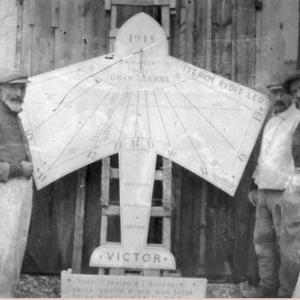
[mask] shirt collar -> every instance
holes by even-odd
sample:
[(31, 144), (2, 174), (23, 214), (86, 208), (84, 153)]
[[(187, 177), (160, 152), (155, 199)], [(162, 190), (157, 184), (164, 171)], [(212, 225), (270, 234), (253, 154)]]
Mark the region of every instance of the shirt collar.
[(297, 109), (294, 103), (290, 105), (289, 108), (284, 111), (274, 115), (275, 116), (277, 116), (284, 120), (285, 120)]

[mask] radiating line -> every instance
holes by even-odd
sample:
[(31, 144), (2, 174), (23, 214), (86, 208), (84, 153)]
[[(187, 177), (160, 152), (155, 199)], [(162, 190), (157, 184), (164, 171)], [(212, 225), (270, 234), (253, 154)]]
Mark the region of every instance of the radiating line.
[(194, 150), (206, 171), (207, 172), (205, 165), (207, 165), (206, 164), (201, 157), (198, 152), (196, 147), (193, 142), (193, 141), (190, 136), (187, 129), (185, 127), (177, 112), (173, 106), (168, 96), (164, 90), (163, 92), (166, 98), (169, 103), (170, 107), (172, 108), (177, 118), (177, 119), (180, 123), (182, 127), (186, 133), (187, 136)]
[(153, 93), (154, 98), (157, 106), (157, 108), (159, 112), (160, 117), (162, 125), (163, 125), (164, 130), (169, 146), (170, 148), (171, 146), (171, 145), (168, 134), (167, 133), (166, 127), (163, 121), (163, 119), (162, 114), (159, 107), (156, 95), (154, 91), (152, 91)]
[[(45, 123), (51, 119), (58, 113), (66, 107), (74, 103), (75, 99), (76, 100), (83, 95), (87, 93), (91, 89), (100, 83), (102, 82), (100, 81), (101, 82), (97, 82), (90, 87), (86, 88), (83, 92), (78, 95), (68, 103), (60, 108), (60, 109), (55, 111), (47, 118), (41, 122), (37, 125), (36, 125), (35, 129), (37, 129), (39, 128)], [(105, 96), (104, 94), (104, 97), (99, 101), (102, 101)]]
[(145, 92), (146, 105), (147, 117), (148, 127), (149, 135), (149, 139), (152, 140), (151, 128), (150, 121), (149, 109), (148, 100), (147, 91), (143, 91)]
[(98, 71), (87, 76), (79, 81), (72, 87), (68, 90), (64, 96), (60, 101), (58, 105), (54, 110), (54, 111), (58, 109), (58, 108), (65, 100), (69, 94), (73, 90), (83, 82), (93, 77), (98, 74), (103, 72), (117, 64), (137, 54), (138, 54), (145, 50), (144, 49), (140, 49), (126, 56), (119, 59), (110, 65), (107, 66)]
[[(95, 112), (100, 104), (98, 104), (92, 111), (83, 123), (72, 137), (57, 157), (52, 164), (48, 167), (48, 171), (50, 170), (52, 166), (56, 163), (66, 150), (71, 143), (72, 143), (74, 139), (84, 127), (88, 121), (89, 121), (91, 117)], [(109, 93), (110, 93), (113, 88), (110, 89), (105, 96), (106, 97), (107, 97)]]
[(120, 132), (119, 141), (121, 141), (123, 129), (124, 129), (126, 119), (129, 106), (130, 101), (129, 92), (129, 86), (127, 86), (127, 104), (125, 112), (124, 111), (124, 116), (122, 121), (122, 125), (120, 129)]
[(115, 113), (119, 106), (122, 100), (122, 95), (120, 94), (119, 100), (118, 102), (113, 109), (111, 116), (111, 118), (107, 121), (106, 125), (103, 126), (103, 128), (96, 141), (95, 146), (96, 147), (100, 144), (103, 138), (104, 133), (107, 128), (111, 127), (111, 125), (114, 113)]
[(137, 137), (137, 133), (138, 121), (139, 105), (139, 102), (140, 98), (139, 100), (140, 95), (140, 91), (137, 91), (137, 95), (136, 110), (136, 115), (135, 130), (135, 137)]
[(208, 124), (209, 122), (209, 125), (215, 129), (215, 130), (233, 150), (237, 150), (235, 148), (227, 139), (216, 127), (202, 112), (198, 109), (198, 107), (193, 104), (178, 88), (179, 87), (174, 86), (185, 99), (190, 103), (203, 119), (205, 119)]

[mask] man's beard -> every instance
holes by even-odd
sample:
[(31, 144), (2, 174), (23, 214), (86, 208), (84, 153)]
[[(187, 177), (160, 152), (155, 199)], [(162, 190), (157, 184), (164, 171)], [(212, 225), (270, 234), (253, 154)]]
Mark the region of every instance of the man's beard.
[(2, 100), (8, 107), (11, 111), (17, 114), (21, 112), (22, 110), (22, 102), (16, 99), (13, 100), (9, 99), (2, 99)]
[(281, 100), (279, 100), (275, 102), (274, 109), (275, 114), (280, 113), (284, 111), (289, 108), (291, 104), (290, 102), (286, 102)]

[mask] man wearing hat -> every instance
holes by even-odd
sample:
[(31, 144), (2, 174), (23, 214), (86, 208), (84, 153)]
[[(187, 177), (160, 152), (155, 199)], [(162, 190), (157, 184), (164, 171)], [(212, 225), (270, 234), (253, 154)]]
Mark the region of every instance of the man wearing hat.
[(32, 196), (32, 182), (31, 177), (33, 170), (32, 164), (29, 161), (29, 154), (27, 150), (26, 141), (17, 115), (22, 111), (22, 104), (25, 94), (26, 83), (28, 82), (26, 73), (22, 70), (18, 69), (0, 69), (0, 297), (13, 297), (18, 280), (21, 267), (26, 244), (30, 218), (31, 214)]
[(285, 286), (286, 282), (279, 274), (281, 252), (279, 250), (279, 242), (281, 235), (281, 204), (284, 197), (284, 193), (295, 170), (295, 164), (300, 165), (300, 157), (293, 157), (292, 152), (298, 145), (296, 142), (300, 134), (300, 112), (297, 108), (297, 100), (295, 94), (291, 94), (290, 84), (288, 77), (283, 86), (278, 84), (269, 87), (271, 99), (273, 103), (273, 111), (271, 116), (265, 125), (263, 133), (257, 166), (253, 176), (253, 184), (252, 189), (249, 194), (249, 199), (256, 207), (256, 213), (254, 235), (254, 240), (255, 250), (258, 257), (258, 262), (260, 282), (255, 294), (251, 297), (265, 297), (288, 296)]

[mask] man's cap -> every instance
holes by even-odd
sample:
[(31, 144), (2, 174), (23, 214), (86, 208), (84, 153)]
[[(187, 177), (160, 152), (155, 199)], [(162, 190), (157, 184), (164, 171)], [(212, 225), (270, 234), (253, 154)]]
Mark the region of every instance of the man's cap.
[(27, 83), (31, 82), (28, 80), (28, 74), (25, 69), (21, 68), (0, 68), (0, 84), (11, 83)]
[(268, 90), (272, 92), (274, 91), (275, 92), (281, 90), (285, 89), (284, 88), (282, 84), (278, 83), (272, 83), (268, 85), (267, 86)]
[(293, 80), (300, 79), (300, 69), (299, 69), (295, 71), (288, 76), (287, 77), (283, 83), (283, 87), (288, 90), (289, 90), (290, 85)]

